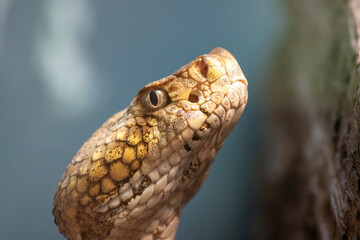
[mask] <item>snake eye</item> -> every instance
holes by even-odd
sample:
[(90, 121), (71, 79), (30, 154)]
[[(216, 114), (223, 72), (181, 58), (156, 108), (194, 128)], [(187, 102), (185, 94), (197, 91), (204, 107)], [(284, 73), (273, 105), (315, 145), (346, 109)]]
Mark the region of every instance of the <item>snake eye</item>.
[(168, 97), (167, 93), (163, 90), (150, 90), (152, 91), (145, 92), (142, 98), (142, 101), (143, 105), (151, 110), (155, 110), (160, 108), (164, 106), (168, 103)]

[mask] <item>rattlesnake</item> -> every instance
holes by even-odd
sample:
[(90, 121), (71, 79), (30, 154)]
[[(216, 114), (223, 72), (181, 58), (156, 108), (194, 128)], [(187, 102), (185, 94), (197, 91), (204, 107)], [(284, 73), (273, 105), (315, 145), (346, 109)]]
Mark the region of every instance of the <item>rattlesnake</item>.
[(200, 56), (171, 75), (158, 81), (149, 84), (141, 89), (129, 107), (110, 118), (85, 142), (69, 164), (56, 190), (53, 213), (60, 232), (69, 240), (120, 239), (148, 240), (153, 239), (174, 239), (182, 209), (189, 200), (193, 197), (207, 177), (210, 166), (227, 137), (242, 114), (247, 102), (247, 81), (234, 57), (226, 49), (216, 48), (208, 54)]

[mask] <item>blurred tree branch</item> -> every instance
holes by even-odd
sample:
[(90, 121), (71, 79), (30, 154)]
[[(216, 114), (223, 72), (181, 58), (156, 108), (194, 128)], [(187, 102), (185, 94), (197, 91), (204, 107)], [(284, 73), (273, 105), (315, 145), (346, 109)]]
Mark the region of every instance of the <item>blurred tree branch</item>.
[(289, 0), (287, 6), (289, 19), (288, 34), (278, 53), (271, 71), (271, 80), (266, 92), (269, 103), (267, 107), (272, 119), (268, 136), (269, 151), (267, 160), (266, 175), (269, 183), (266, 194), (267, 212), (268, 219), (265, 239), (360, 239), (360, 88), (360, 60), (359, 56), (360, 42), (360, 0), (338, 1), (306, 0), (301, 1)]

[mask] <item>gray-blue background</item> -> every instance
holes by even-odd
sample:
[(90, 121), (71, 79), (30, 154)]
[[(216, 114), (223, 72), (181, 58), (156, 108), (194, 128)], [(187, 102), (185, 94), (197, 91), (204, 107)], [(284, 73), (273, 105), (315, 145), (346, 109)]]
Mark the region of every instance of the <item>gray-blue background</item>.
[(198, 194), (183, 211), (177, 239), (249, 239), (254, 220), (254, 181), (257, 177), (255, 162), (257, 158), (259, 139), (259, 107), (262, 101), (260, 91), (266, 78), (264, 71), (270, 60), (270, 55), (281, 32), (283, 20), (277, 0), (201, 1), (114, 1), (56, 0), (40, 1), (0, 0), (0, 239), (63, 239), (53, 222), (52, 201), (56, 186), (68, 163), (81, 145), (108, 117), (126, 107), (142, 86), (170, 74), (199, 55), (206, 53), (218, 45), (227, 49), (236, 57), (249, 81), (249, 104), (241, 120), (230, 136), (212, 167), (209, 178)]

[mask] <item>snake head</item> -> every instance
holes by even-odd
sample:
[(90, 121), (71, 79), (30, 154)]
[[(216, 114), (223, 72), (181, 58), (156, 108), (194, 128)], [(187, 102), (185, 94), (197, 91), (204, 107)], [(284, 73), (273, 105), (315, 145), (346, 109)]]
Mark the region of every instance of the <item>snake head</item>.
[(208, 54), (200, 56), (171, 75), (158, 81), (149, 84), (141, 89), (128, 108), (116, 114), (102, 125), (80, 149), (69, 165), (59, 184), (55, 195), (53, 212), (60, 231), (70, 240), (110, 239), (173, 239), (182, 208), (200, 188), (218, 151), (242, 114), (247, 102), (247, 82), (235, 58), (226, 49), (216, 48)]
[(171, 142), (176, 151), (183, 151), (176, 142), (184, 142), (185, 150), (189, 149), (193, 150), (202, 145), (209, 136), (215, 141), (211, 146), (216, 146), (218, 150), (240, 117), (247, 103), (247, 81), (238, 63), (231, 53), (222, 48), (216, 48), (208, 54), (200, 56), (171, 75), (163, 79), (149, 84), (142, 89), (140, 91), (130, 106), (129, 111), (133, 115), (149, 117), (154, 118), (157, 123), (160, 132), (159, 143), (159, 148), (166, 148)]

